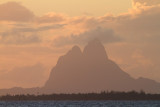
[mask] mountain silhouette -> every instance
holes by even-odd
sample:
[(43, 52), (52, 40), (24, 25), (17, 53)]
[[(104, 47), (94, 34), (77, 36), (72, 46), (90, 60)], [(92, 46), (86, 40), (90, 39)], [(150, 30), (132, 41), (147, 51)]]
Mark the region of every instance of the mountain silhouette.
[(109, 59), (106, 52), (104, 47), (101, 42), (97, 39), (90, 41), (84, 49), (82, 53), (81, 49), (77, 46), (75, 46), (65, 55), (60, 57), (58, 61), (56, 66), (52, 69), (50, 76), (48, 80), (43, 88), (46, 92), (51, 93), (55, 92), (56, 93), (68, 93), (89, 92), (99, 92), (105, 90), (112, 91), (110, 90), (119, 91), (129, 91), (133, 90), (138, 91), (143, 90), (146, 92), (155, 93), (159, 93), (160, 91), (160, 84), (152, 80), (143, 78), (135, 79), (125, 72), (115, 63)]
[(101, 42), (97, 39), (93, 39), (95, 40), (90, 41), (85, 47), (83, 51), (77, 46), (75, 46), (63, 56), (60, 57), (56, 65), (51, 71), (49, 78), (46, 82), (44, 86), (40, 88), (32, 88), (28, 89), (18, 88), (6, 89), (0, 90), (0, 95), (5, 94), (19, 94), (26, 93), (30, 94), (45, 93), (49, 94), (54, 93), (84, 93), (91, 92), (112, 91), (133, 91), (131, 90), (140, 91), (142, 90), (148, 93), (160, 93), (160, 83), (156, 82), (156, 81), (145, 78), (140, 77), (142, 78), (135, 79), (121, 69), (116, 63), (109, 59), (106, 52), (104, 47)]

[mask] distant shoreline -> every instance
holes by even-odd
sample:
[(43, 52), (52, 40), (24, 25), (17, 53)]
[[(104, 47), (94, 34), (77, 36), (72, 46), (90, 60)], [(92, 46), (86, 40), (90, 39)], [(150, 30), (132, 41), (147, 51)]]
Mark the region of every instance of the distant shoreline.
[(156, 100), (159, 101), (160, 99), (160, 94), (147, 94), (144, 92), (143, 91), (139, 92), (134, 91), (126, 92), (114, 92), (116, 91), (107, 92), (103, 91), (105, 92), (97, 93), (89, 93), (67, 94), (56, 94), (44, 95), (46, 94), (40, 95), (31, 95), (27, 94), (23, 95), (10, 95), (0, 96), (0, 101), (110, 101), (108, 100), (121, 101), (139, 101), (145, 100), (156, 101)]

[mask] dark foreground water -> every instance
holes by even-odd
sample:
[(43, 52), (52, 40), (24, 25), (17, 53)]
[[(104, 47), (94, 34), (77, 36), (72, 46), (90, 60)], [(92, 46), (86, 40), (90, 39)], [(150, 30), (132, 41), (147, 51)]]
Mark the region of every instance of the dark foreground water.
[(160, 101), (25, 101), (15, 102), (17, 101), (10, 102), (0, 101), (0, 107), (160, 107)]

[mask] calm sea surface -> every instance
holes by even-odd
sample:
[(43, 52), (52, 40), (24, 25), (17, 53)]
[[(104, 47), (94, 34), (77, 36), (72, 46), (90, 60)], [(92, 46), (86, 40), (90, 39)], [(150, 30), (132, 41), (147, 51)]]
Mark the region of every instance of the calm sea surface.
[(160, 101), (27, 101), (13, 102), (15, 101), (11, 102), (6, 102), (1, 101), (0, 103), (0, 107), (160, 107)]

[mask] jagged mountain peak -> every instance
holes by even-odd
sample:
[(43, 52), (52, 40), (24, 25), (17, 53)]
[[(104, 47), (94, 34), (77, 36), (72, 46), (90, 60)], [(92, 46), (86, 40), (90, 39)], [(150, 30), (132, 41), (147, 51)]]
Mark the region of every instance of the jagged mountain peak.
[(81, 50), (79, 46), (76, 45), (72, 47), (72, 51), (74, 51), (79, 52), (77, 51), (81, 52)]
[(75, 47), (74, 45), (70, 51), (67, 51), (69, 52), (65, 55), (68, 56), (73, 56), (71, 55), (76, 56), (78, 55), (83, 53), (82, 52), (80, 48), (80, 46), (79, 48), (76, 44)]
[(95, 39), (91, 41), (85, 46), (85, 47), (83, 51), (84, 56), (88, 59), (88, 58), (98, 60), (104, 60), (108, 59), (108, 58), (107, 54), (103, 45), (100, 41), (99, 39)]

